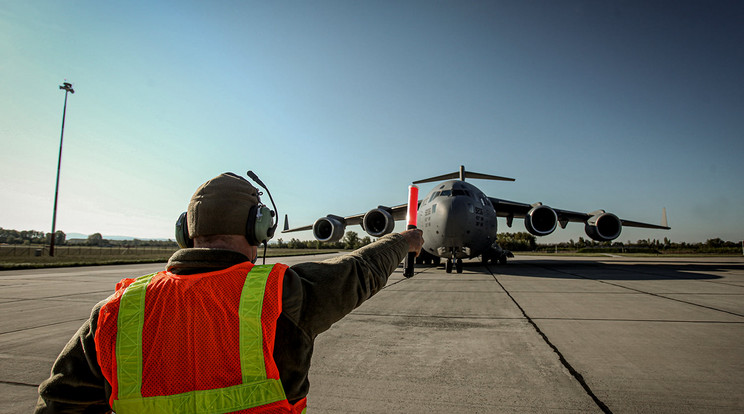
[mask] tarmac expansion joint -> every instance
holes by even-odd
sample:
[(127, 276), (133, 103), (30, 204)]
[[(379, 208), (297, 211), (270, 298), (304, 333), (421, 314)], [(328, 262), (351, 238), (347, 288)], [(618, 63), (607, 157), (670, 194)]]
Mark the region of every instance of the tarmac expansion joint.
[(32, 384), (20, 382), (0, 380), (0, 384), (3, 384), (21, 386), (37, 388), (39, 387), (39, 384)]
[(498, 279), (489, 266), (485, 267), (494, 279), (517, 307), (525, 318), (533, 327), (543, 340), (557, 355), (561, 363), (584, 389), (587, 394), (604, 413), (612, 414), (612, 412), (606, 404), (597, 397), (582, 375), (571, 365), (561, 352), (550, 340), (512, 295)]

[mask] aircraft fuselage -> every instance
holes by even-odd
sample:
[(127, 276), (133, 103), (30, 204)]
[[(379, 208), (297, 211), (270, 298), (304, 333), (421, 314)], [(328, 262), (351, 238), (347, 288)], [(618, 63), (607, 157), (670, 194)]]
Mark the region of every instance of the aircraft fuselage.
[(474, 185), (463, 181), (451, 180), (439, 184), (422, 199), (417, 216), (418, 228), (422, 229), (425, 242), (423, 248), (427, 252), (433, 255), (448, 259), (460, 259), (476, 257), (488, 251), (497, 239), (497, 213), (486, 195)]

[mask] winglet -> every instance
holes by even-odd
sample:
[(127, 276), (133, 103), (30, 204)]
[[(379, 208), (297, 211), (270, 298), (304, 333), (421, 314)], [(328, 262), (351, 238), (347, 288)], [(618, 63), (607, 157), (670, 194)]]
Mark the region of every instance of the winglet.
[(667, 214), (666, 211), (665, 206), (662, 210), (662, 219), (661, 226), (665, 227), (669, 227), (668, 224)]
[(284, 222), (284, 226), (283, 230), (286, 231), (289, 229), (288, 219), (288, 215), (286, 213), (285, 215)]

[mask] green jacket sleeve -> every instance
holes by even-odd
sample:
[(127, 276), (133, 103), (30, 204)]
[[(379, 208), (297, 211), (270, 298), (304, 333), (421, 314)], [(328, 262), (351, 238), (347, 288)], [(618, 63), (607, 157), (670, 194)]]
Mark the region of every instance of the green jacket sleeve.
[(312, 263), (303, 263), (292, 266), (286, 277), (295, 278), (288, 281), (291, 290), (301, 292), (294, 295), (295, 300), (287, 302), (285, 294), (285, 314), (309, 335), (313, 337), (326, 330), (384, 287), (389, 277), (407, 254), (409, 246), (404, 237), (399, 234), (390, 234), (369, 245), (345, 255), (325, 261)]
[(105, 413), (111, 411), (106, 396), (110, 394), (110, 388), (98, 366), (95, 345), (94, 336), (99, 309), (108, 299), (94, 306), (90, 317), (79, 329), (66, 345), (53, 365), (50, 377), (39, 385), (39, 396), (35, 413)]

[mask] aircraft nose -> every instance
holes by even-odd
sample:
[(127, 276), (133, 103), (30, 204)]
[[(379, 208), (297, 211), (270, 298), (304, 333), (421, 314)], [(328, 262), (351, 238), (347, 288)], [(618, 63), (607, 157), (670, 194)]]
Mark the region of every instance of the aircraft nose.
[(454, 239), (461, 240), (466, 233), (469, 227), (468, 224), (469, 219), (468, 206), (468, 200), (460, 197), (454, 197), (449, 200), (449, 204), (446, 210), (447, 217), (446, 219), (445, 234)]

